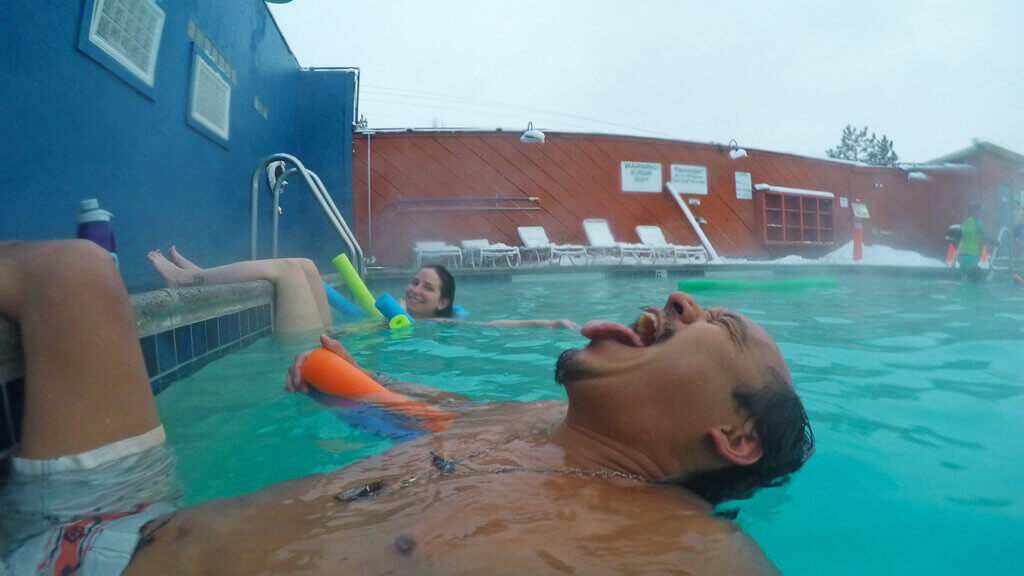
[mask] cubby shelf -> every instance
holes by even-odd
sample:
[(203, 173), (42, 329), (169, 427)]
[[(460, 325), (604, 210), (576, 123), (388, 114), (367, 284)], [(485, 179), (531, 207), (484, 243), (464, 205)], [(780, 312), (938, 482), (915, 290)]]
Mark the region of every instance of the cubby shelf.
[(756, 194), (756, 209), (764, 245), (828, 245), (834, 243), (833, 226), (833, 213), (834, 199), (830, 198), (769, 190), (758, 190)]

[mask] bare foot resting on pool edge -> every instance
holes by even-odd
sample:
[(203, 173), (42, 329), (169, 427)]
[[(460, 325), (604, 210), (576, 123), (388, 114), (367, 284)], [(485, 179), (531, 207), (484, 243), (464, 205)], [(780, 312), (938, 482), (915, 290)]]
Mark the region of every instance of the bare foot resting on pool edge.
[[(147, 257), (157, 272), (162, 278), (168, 287), (198, 286), (204, 284), (204, 279), (200, 269), (193, 264), (191, 269), (185, 269), (177, 264), (167, 259), (159, 249), (148, 253)], [(172, 247), (172, 258), (176, 253)]]
[(172, 245), (169, 250), (170, 258), (173, 263), (184, 270), (200, 270), (202, 269), (187, 259), (178, 252), (175, 246)]

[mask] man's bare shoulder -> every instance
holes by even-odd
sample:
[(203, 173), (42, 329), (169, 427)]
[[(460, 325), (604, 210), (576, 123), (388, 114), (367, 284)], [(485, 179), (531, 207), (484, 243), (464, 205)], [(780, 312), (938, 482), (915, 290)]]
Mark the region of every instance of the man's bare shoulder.
[(581, 501), (576, 503), (579, 516), (577, 524), (583, 526), (600, 526), (582, 540), (577, 539), (578, 531), (567, 530), (564, 537), (573, 540), (573, 546), (604, 540), (611, 550), (618, 550), (619, 554), (606, 558), (610, 564), (626, 571), (698, 574), (780, 574), (758, 544), (734, 522), (716, 517), (711, 506), (687, 490), (673, 486), (656, 485), (636, 486), (626, 482), (598, 483), (579, 487), (575, 492)]

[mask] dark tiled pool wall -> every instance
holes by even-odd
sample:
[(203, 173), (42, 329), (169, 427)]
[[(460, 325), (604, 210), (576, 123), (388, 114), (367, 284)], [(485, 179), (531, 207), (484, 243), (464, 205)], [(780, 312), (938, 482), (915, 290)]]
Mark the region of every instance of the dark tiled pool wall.
[(260, 338), (271, 334), (271, 304), (264, 304), (215, 318), (199, 321), (141, 338), (140, 343), (154, 395), (158, 394), (174, 381), (188, 376), (210, 361), (251, 344)]
[[(141, 333), (140, 343), (153, 393), (158, 395), (176, 380), (189, 376), (208, 362), (249, 345), (261, 338), (272, 334), (272, 289), (263, 282), (231, 287), (198, 290), (162, 291), (133, 297)], [(19, 441), (24, 400), (24, 382), (18, 329), (13, 325), (0, 319), (0, 469), (6, 463)], [(210, 307), (221, 307), (220, 313)]]
[(3, 383), (0, 389), (0, 421), (0, 460), (5, 460), (13, 451), (18, 439), (18, 433), (21, 428), (21, 420), (24, 391), (24, 379), (20, 377), (11, 381)]

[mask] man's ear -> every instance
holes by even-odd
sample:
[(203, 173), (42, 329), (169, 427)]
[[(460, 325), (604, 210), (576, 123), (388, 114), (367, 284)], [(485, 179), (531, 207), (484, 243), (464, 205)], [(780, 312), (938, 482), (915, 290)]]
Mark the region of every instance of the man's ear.
[(721, 457), (734, 464), (742, 466), (748, 466), (757, 462), (763, 456), (763, 450), (760, 439), (755, 428), (753, 419), (748, 419), (738, 427), (732, 426), (723, 426), (711, 428), (709, 433), (716, 451)]

